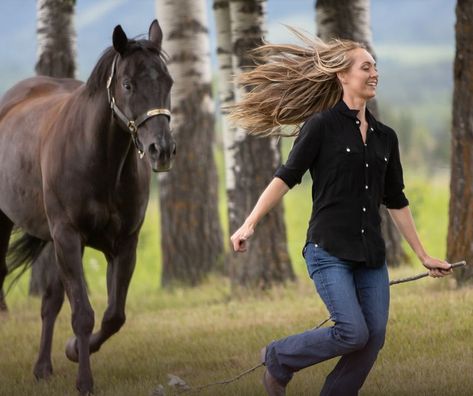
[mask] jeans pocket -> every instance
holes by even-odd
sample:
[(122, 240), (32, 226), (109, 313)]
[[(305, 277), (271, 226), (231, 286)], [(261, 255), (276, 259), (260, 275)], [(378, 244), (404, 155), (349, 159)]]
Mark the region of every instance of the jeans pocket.
[(303, 248), (302, 251), (302, 255), (305, 260), (305, 256), (307, 249), (307, 248), (310, 243), (311, 242), (306, 242), (306, 243)]
[(308, 273), (311, 278), (313, 274), (316, 269), (318, 259), (317, 261), (318, 249), (319, 251), (318, 245), (311, 242), (308, 242), (304, 248), (304, 256), (307, 268)]

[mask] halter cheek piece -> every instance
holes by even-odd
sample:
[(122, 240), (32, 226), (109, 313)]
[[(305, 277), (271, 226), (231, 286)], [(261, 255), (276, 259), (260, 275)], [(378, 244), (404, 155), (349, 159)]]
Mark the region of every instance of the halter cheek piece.
[(138, 151), (141, 159), (145, 155), (138, 137), (138, 127), (144, 123), (147, 120), (152, 117), (160, 115), (166, 115), (170, 121), (171, 113), (168, 109), (162, 108), (154, 108), (139, 116), (134, 120), (130, 120), (119, 108), (116, 104), (115, 100), (111, 92), (111, 85), (115, 72), (116, 64), (118, 57), (118, 53), (114, 58), (112, 63), (111, 72), (106, 85), (109, 103), (113, 114), (115, 114), (127, 127), (131, 135), (134, 144)]

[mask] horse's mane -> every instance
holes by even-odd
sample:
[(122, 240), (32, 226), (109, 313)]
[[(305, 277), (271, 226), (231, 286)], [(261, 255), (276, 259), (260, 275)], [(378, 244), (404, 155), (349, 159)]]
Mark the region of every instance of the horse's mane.
[[(86, 88), (89, 95), (93, 95), (100, 90), (105, 90), (107, 80), (110, 74), (113, 60), (117, 52), (111, 45), (102, 54), (91, 73), (86, 83)], [(128, 46), (124, 55), (126, 56), (139, 50), (149, 51), (158, 55), (161, 60), (166, 63), (168, 59), (167, 55), (163, 50), (159, 50), (153, 42), (144, 39), (138, 40), (133, 39), (128, 41)]]

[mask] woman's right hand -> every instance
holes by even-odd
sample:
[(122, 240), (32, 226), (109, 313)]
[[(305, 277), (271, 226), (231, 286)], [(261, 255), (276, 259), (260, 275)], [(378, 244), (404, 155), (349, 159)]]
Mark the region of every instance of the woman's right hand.
[(248, 245), (247, 240), (253, 235), (254, 231), (254, 226), (251, 224), (245, 222), (231, 237), (232, 246), (235, 252), (246, 252)]

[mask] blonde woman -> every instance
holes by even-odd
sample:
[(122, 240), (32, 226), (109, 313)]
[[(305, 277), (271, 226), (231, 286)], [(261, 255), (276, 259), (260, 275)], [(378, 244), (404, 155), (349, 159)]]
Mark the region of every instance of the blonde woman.
[(389, 281), (385, 255), (385, 245), (381, 234), (379, 208), (381, 203), (385, 204), (398, 229), (432, 277), (441, 277), (452, 273), (451, 265), (445, 261), (431, 257), (424, 248), (418, 236), (405, 194), (397, 135), (393, 130), (375, 119), (367, 108), (367, 101), (375, 96), (378, 82), (378, 73), (374, 59), (361, 43), (336, 39), (328, 43), (308, 38), (296, 32), (306, 46), (264, 44), (254, 52), (262, 63), (240, 76), (240, 82), (248, 88), (245, 97), (232, 109), (231, 118), (254, 134), (270, 134), (281, 125), (303, 124), (285, 164), (280, 167), (243, 224), (231, 237), (234, 250), (243, 253), (258, 223), (309, 170), (313, 180), (312, 194), (313, 206), (303, 253), (309, 274), (335, 325), (304, 332), (271, 342), (262, 351), (262, 360), (266, 367), (263, 382), (268, 395), (284, 395), (287, 385), (296, 371), (337, 356), (341, 357), (323, 385), (320, 395), (357, 395), (384, 344), (389, 306)]

